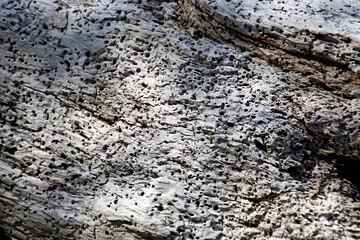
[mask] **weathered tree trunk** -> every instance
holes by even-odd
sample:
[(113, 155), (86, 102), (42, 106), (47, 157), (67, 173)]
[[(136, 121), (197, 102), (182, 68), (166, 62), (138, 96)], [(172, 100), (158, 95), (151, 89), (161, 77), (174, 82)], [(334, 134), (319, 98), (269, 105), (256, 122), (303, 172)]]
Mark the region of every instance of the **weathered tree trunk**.
[[(203, 0), (163, 1), (138, 0), (120, 1), (51, 0), (9, 1), (0, 2), (0, 125), (0, 224), (6, 235), (14, 239), (354, 239), (360, 238), (359, 172), (360, 168), (360, 19), (359, 1), (220, 1)], [(282, 69), (277, 66), (241, 37), (240, 32), (249, 35)], [(280, 46), (267, 45), (253, 38), (262, 38)]]

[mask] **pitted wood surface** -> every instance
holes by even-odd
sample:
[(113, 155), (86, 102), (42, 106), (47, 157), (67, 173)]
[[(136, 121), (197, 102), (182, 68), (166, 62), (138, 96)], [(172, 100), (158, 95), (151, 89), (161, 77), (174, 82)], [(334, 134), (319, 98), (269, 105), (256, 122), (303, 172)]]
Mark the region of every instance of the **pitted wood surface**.
[[(323, 1), (311, 1), (319, 7), (311, 9), (306, 7), (307, 1), (204, 1), (40, 1), (2, 1), (0, 11), (0, 101), (1, 105), (0, 154), (0, 224), (7, 234), (16, 239), (359, 239), (359, 206), (356, 174), (360, 168), (360, 111), (358, 67), (359, 56), (356, 45), (359, 41), (358, 14), (359, 2), (337, 1), (330, 6)], [(228, 27), (276, 42), (288, 52), (259, 45), (285, 68), (285, 72), (251, 52), (247, 44), (229, 32)], [(299, 21), (307, 19), (308, 26), (285, 20), (285, 15)], [(326, 49), (326, 61), (320, 59), (321, 49)], [(306, 51), (299, 46), (310, 44)]]

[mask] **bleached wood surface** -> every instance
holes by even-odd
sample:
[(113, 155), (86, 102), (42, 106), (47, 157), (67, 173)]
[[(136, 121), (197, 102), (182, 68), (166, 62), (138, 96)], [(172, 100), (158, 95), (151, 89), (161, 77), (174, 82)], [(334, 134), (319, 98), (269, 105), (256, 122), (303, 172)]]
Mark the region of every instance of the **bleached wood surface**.
[[(60, 1), (39, 0), (35, 1), (1, 1), (0, 6), (0, 139), (0, 226), (14, 239), (358, 239), (360, 218), (356, 172), (360, 171), (360, 92), (359, 82), (360, 36), (360, 1), (207, 1), (203, 0), (163, 1)], [(256, 43), (283, 67), (284, 72), (234, 35), (231, 29), (278, 43), (282, 50)]]

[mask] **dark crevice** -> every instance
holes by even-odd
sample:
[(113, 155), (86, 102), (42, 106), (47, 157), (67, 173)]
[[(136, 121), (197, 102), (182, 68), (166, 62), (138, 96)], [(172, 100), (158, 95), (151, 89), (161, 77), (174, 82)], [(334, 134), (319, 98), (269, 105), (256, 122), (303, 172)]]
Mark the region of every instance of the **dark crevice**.
[(261, 150), (265, 152), (267, 152), (267, 148), (266, 145), (265, 145), (256, 139), (254, 141), (256, 147)]
[(298, 58), (315, 61), (325, 65), (328, 66), (336, 67), (337, 68), (348, 71), (351, 71), (348, 64), (341, 63), (331, 59), (314, 55), (309, 53), (299, 52), (300, 51), (291, 50), (280, 48), (283, 51), (289, 54)]
[[(337, 154), (336, 153), (324, 155), (318, 154), (318, 149), (326, 149), (328, 145), (329, 139), (324, 136), (320, 136), (309, 128), (303, 119), (297, 119), (304, 127), (309, 133), (309, 135), (313, 136), (316, 144), (313, 144), (311, 151), (313, 156), (319, 160), (323, 160), (333, 165), (337, 170), (338, 177), (349, 181), (354, 184), (355, 190), (360, 194), (360, 179), (359, 175), (360, 171), (360, 156), (353, 158)], [(289, 169), (292, 176), (296, 176), (298, 172), (298, 169)], [(333, 162), (335, 159), (335, 163)], [(315, 162), (312, 163), (315, 164)]]
[(346, 179), (354, 184), (357, 189), (358, 193), (360, 190), (360, 179), (359, 175), (360, 171), (360, 161), (346, 159), (342, 157), (336, 157), (337, 161), (335, 165), (338, 171), (338, 176), (341, 178)]
[(4, 229), (0, 226), (0, 239), (5, 240), (11, 240), (11, 238), (7, 236)]
[(340, 155), (336, 154), (330, 154), (326, 155), (317, 155), (317, 158), (326, 162), (334, 166), (336, 170), (335, 169), (335, 174), (337, 174), (337, 178), (344, 179), (352, 183), (353, 187), (352, 197), (355, 199), (359, 199), (360, 197), (360, 180), (359, 176), (360, 170), (360, 161), (356, 159), (351, 159), (345, 156)]

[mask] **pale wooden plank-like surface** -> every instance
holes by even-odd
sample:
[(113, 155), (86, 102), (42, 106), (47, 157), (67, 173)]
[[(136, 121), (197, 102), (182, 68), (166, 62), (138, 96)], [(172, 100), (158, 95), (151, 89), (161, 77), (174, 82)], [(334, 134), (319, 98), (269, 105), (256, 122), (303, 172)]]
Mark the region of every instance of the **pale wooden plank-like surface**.
[[(323, 1), (183, 1), (40, 1), (1, 1), (0, 12), (0, 120), (0, 225), (13, 239), (355, 239), (359, 237), (359, 206), (356, 174), (359, 169), (360, 134), (359, 129), (359, 78), (357, 74), (359, 31), (359, 1), (333, 1), (328, 4)], [(230, 28), (277, 43), (283, 50), (256, 43), (283, 67), (283, 71), (270, 62), (249, 45), (232, 34)], [(328, 58), (320, 59), (325, 51)]]

